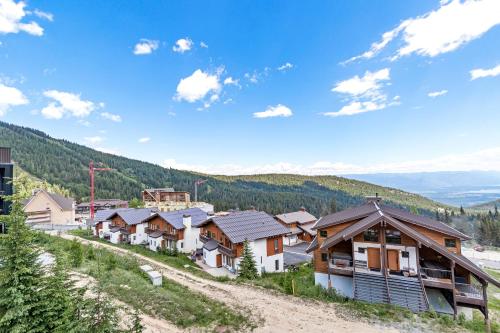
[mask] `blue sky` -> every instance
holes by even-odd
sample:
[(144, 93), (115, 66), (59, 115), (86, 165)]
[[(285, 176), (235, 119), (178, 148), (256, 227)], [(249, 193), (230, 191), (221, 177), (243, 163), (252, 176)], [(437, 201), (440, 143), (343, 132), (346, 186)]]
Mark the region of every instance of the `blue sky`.
[(500, 2), (494, 0), (470, 1), (309, 1), (305, 2), (275, 1), (114, 1), (34, 1), (0, 0), (0, 120), (39, 129), (52, 135), (105, 151), (173, 167), (228, 174), (271, 172), (290, 172), (313, 174), (455, 170), (500, 170)]

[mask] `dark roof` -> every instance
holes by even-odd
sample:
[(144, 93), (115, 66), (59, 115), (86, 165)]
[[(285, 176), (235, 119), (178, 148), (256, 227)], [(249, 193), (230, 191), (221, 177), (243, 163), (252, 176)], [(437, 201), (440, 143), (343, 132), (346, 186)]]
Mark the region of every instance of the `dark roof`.
[(313, 225), (314, 224), (308, 223), (310, 224), (306, 224), (298, 225), (298, 228), (307, 233), (311, 235), (312, 236), (316, 236), (317, 232), (317, 231), (312, 229)]
[(107, 220), (115, 213), (119, 211), (128, 210), (132, 208), (118, 208), (116, 209), (112, 209), (100, 210), (96, 211), (94, 215), (94, 219), (95, 223), (102, 222)]
[(304, 223), (313, 222), (317, 220), (315, 216), (306, 211), (300, 210), (302, 211), (290, 212), (292, 213), (287, 213), (276, 215), (276, 218), (287, 224), (296, 223), (302, 224)]
[(217, 249), (219, 244), (218, 243), (218, 242), (212, 239), (211, 239), (205, 243), (203, 247), (209, 251), (211, 251)]
[(310, 244), (305, 251), (307, 253), (309, 253), (313, 251), (318, 248), (318, 244), (317, 235)]
[(404, 210), (395, 208), (385, 205), (381, 205), (372, 201), (360, 206), (324, 216), (314, 225), (313, 229), (318, 229), (364, 218), (379, 210), (386, 215), (408, 223), (409, 223), (459, 238), (465, 240), (471, 239), (472, 238), (464, 234), (442, 222), (434, 220), (430, 218), (410, 213)]
[(155, 213), (156, 211), (155, 209), (149, 208), (142, 208), (138, 209), (117, 209), (116, 212), (109, 216), (108, 219), (110, 219), (116, 215), (120, 216), (128, 225), (135, 225), (140, 223), (148, 217)]
[(259, 239), (288, 234), (288, 229), (278, 222), (270, 215), (264, 212), (250, 210), (246, 211), (233, 212), (226, 215), (214, 216), (204, 222), (203, 224), (213, 221), (231, 241), (233, 243), (240, 243), (246, 240), (251, 241)]
[(202, 223), (207, 220), (208, 214), (204, 211), (199, 208), (190, 208), (186, 209), (168, 212), (160, 212), (157, 214), (167, 221), (176, 229), (184, 229), (183, 218), (184, 215), (191, 215), (191, 222), (193, 227), (198, 227)]

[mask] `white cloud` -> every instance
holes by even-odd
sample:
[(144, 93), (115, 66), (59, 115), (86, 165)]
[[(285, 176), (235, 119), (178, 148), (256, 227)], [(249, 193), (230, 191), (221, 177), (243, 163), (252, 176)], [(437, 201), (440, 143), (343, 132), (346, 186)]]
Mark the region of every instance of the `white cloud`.
[(256, 118), (260, 118), (281, 117), (289, 117), (293, 115), (292, 110), (286, 106), (279, 104), (275, 106), (269, 106), (265, 111), (261, 112), (256, 112), (252, 114)]
[(136, 55), (145, 55), (150, 54), (154, 51), (159, 48), (159, 42), (155, 40), (142, 39), (135, 45), (133, 53)]
[(102, 137), (98, 136), (95, 136), (91, 137), (85, 137), (84, 140), (88, 143), (92, 145), (98, 144), (103, 142), (105, 139)]
[(141, 138), (137, 141), (140, 143), (146, 143), (150, 141), (151, 139), (148, 137), (145, 137)]
[(205, 42), (201, 41), (200, 43), (200, 47), (204, 48), (208, 48), (208, 46)]
[(438, 157), (425, 160), (403, 161), (396, 161), (385, 163), (371, 163), (368, 161), (363, 165), (359, 165), (342, 162), (318, 161), (308, 165), (303, 165), (284, 162), (280, 162), (272, 164), (245, 166), (234, 164), (209, 165), (205, 164), (201, 165), (195, 165), (179, 163), (174, 159), (168, 159), (163, 161), (163, 166), (178, 169), (195, 171), (210, 174), (239, 175), (245, 175), (269, 173), (284, 173), (310, 175), (338, 175), (347, 174), (380, 173), (422, 172), (445, 171), (466, 171), (477, 170), (488, 171), (495, 170), (500, 171), (500, 147), (494, 147), (473, 152), (458, 154), (448, 154)]
[(279, 71), (286, 71), (293, 68), (294, 66), (294, 65), (288, 62), (287, 62), (281, 66), (276, 69)]
[(370, 101), (360, 102), (354, 101), (349, 104), (342, 107), (339, 111), (333, 112), (326, 112), (322, 115), (333, 117), (354, 115), (367, 112), (379, 110), (385, 108), (387, 105), (384, 103), (378, 103)]
[(38, 17), (44, 19), (49, 20), (47, 21), (53, 22), (54, 18), (53, 14), (52, 13), (44, 12), (38, 9), (35, 9), (33, 13)]
[(121, 116), (116, 114), (114, 114), (107, 112), (103, 112), (99, 115), (104, 118), (110, 120), (114, 122), (121, 122), (122, 120)]
[(399, 104), (400, 96), (395, 96), (391, 102), (387, 102), (388, 96), (381, 91), (384, 86), (384, 82), (390, 80), (390, 68), (385, 68), (375, 72), (366, 71), (363, 77), (356, 76), (338, 83), (332, 89), (333, 92), (341, 93), (347, 95), (349, 103), (341, 108), (339, 111), (322, 113), (323, 115), (332, 117), (356, 115), (362, 113), (384, 109), (386, 107)]
[(474, 69), (470, 71), (471, 79), (471, 80), (475, 80), (480, 78), (489, 77), (494, 77), (500, 75), (500, 65), (497, 66), (489, 69)]
[(390, 59), (395, 60), (401, 57), (415, 53), (419, 55), (432, 57), (452, 51), (469, 42), (480, 37), (494, 26), (500, 24), (500, 0), (468, 0), (464, 1), (456, 0), (453, 1), (442, 1), (440, 8), (418, 17), (405, 20), (396, 28), (383, 34), (381, 41), (373, 44), (369, 50), (358, 56), (349, 59), (345, 63), (362, 58), (368, 59), (374, 57), (392, 41), (401, 35), (402, 45)]
[(43, 95), (54, 100), (41, 110), (43, 116), (49, 119), (61, 119), (65, 114), (76, 117), (81, 118), (87, 117), (93, 111), (99, 107), (93, 102), (81, 99), (79, 94), (75, 94), (71, 93), (54, 90), (44, 91)]
[(173, 49), (174, 52), (183, 53), (192, 49), (193, 43), (191, 39), (187, 38), (183, 38), (178, 40), (177, 40), (175, 44), (172, 49)]
[(442, 90), (438, 91), (430, 92), (428, 94), (429, 97), (433, 98), (447, 94), (448, 91), (446, 90)]
[(259, 78), (259, 74), (255, 72), (251, 74), (249, 73), (245, 73), (244, 76), (247, 79), (251, 82), (255, 84), (258, 83)]
[(13, 87), (7, 86), (1, 83), (0, 84), (0, 117), (6, 114), (7, 111), (12, 107), (17, 106), (24, 105), (29, 103), (28, 99), (25, 96), (19, 89)]
[(197, 69), (193, 74), (185, 78), (181, 79), (177, 87), (177, 93), (175, 98), (179, 101), (184, 100), (191, 103), (204, 99), (207, 94), (212, 93), (216, 94), (220, 91), (221, 87), (219, 80), (219, 76), (216, 74), (210, 74), (199, 69)]
[(13, 0), (0, 0), (0, 34), (17, 33), (23, 31), (32, 35), (39, 36), (43, 35), (44, 30), (39, 24), (33, 21), (27, 23), (22, 21), (29, 12), (25, 11), (26, 3), (22, 1), (17, 2), (17, 3)]
[(239, 82), (239, 80), (237, 79), (233, 79), (232, 77), (229, 77), (225, 78), (223, 82), (225, 86), (226, 85), (234, 85), (240, 87)]
[(337, 83), (335, 87), (331, 91), (347, 94), (354, 96), (369, 95), (378, 94), (381, 87), (381, 81), (385, 81), (390, 80), (390, 68), (385, 68), (375, 72), (366, 71), (364, 77), (355, 76), (350, 79)]
[(89, 127), (92, 125), (89, 121), (81, 119), (77, 121), (79, 122), (78, 123), (82, 125), (82, 126)]
[(174, 117), (175, 115), (176, 117), (176, 113), (172, 111), (169, 111), (167, 114), (170, 116)]

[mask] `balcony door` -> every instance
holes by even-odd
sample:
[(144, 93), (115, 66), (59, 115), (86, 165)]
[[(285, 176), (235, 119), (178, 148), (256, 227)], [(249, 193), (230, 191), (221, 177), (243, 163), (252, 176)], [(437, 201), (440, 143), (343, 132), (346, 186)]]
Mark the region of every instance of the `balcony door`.
[(387, 251), (387, 261), (388, 269), (391, 271), (398, 271), (400, 270), (399, 259), (399, 250), (389, 249)]
[(368, 268), (371, 269), (380, 269), (381, 267), (380, 252), (380, 248), (376, 248), (368, 247), (367, 250)]

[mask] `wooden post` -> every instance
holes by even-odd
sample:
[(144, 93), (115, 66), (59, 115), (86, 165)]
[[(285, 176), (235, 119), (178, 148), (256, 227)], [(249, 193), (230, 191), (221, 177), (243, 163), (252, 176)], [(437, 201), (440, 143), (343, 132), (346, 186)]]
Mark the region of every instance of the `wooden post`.
[(457, 309), (456, 294), (455, 275), (454, 271), (455, 267), (455, 263), (453, 259), (451, 262), (451, 274), (452, 286), (452, 290), (453, 308), (454, 314), (453, 316), (456, 321), (457, 318)]
[(356, 286), (355, 281), (355, 269), (356, 271), (355, 262), (355, 254), (354, 241), (352, 237), (351, 240), (352, 245), (352, 249), (353, 273), (353, 280), (352, 278), (353, 283), (352, 294), (354, 299), (355, 294), (355, 290)]
[(293, 278), (292, 280), (292, 293), (294, 297), (295, 295), (295, 282)]
[(491, 327), (489, 317), (488, 308), (488, 304), (487, 289), (488, 283), (489, 282), (485, 281), (483, 283), (483, 291), (484, 311), (485, 321), (486, 331), (487, 333), (491, 333)]
[(328, 289), (331, 289), (332, 285), (331, 282), (330, 265), (330, 253), (328, 249), (327, 256), (327, 262), (328, 278)]
[(387, 291), (388, 303), (391, 304), (391, 299), (388, 282), (388, 273), (386, 260), (387, 256), (386, 249), (386, 240), (385, 236), (386, 226), (386, 222), (383, 220), (381, 224), (381, 235), (382, 233), (381, 240), (381, 253), (382, 259), (381, 264), (383, 271), (383, 275), (385, 279), (386, 289)]
[(421, 247), (421, 243), (419, 242), (417, 243), (416, 254), (417, 270), (417, 274), (419, 281), (421, 285), (422, 290), (425, 297), (425, 300), (428, 310), (430, 307), (427, 294), (422, 280), (421, 271), (420, 260), (420, 256), (419, 252)]

